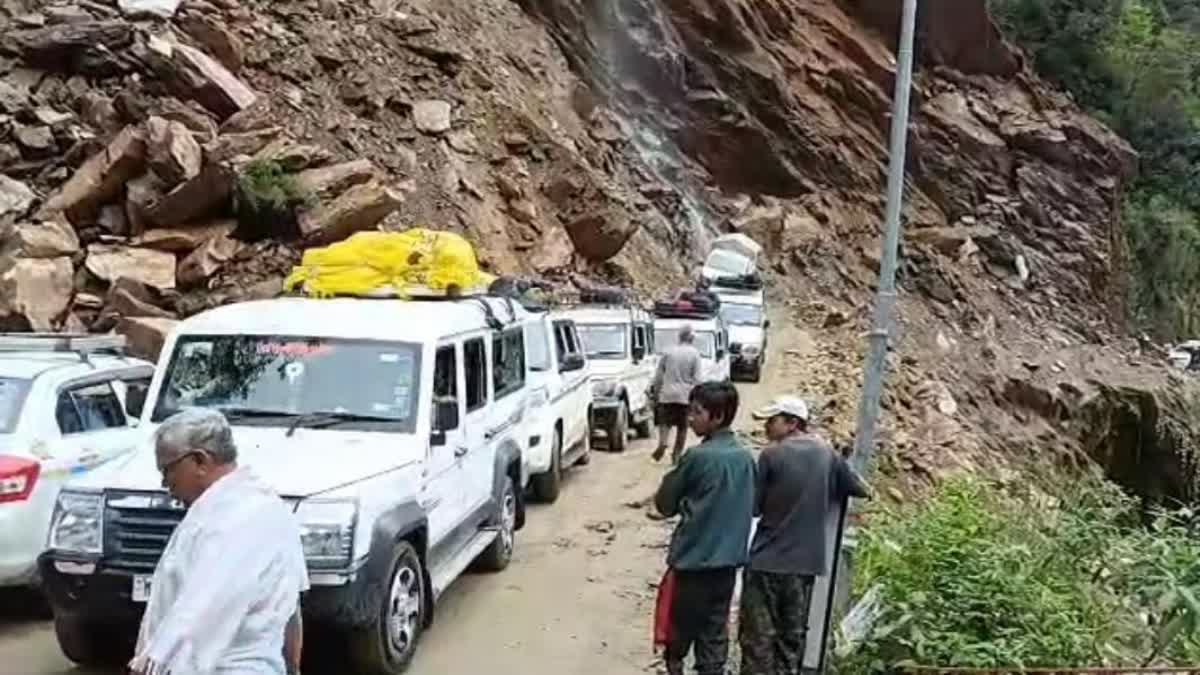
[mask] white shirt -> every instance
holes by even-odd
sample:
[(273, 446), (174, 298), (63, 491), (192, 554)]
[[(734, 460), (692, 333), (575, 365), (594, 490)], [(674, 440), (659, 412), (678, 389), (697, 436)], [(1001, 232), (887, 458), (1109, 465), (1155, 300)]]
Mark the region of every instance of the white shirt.
[(299, 594), (309, 588), (298, 523), (284, 502), (248, 469), (239, 468), (214, 483), (197, 499), (173, 534), (156, 569), (150, 599), (141, 627), (135, 659), (129, 664), (136, 672), (143, 668), (153, 675), (285, 675), (286, 669), (282, 652), (286, 625), (298, 608)]

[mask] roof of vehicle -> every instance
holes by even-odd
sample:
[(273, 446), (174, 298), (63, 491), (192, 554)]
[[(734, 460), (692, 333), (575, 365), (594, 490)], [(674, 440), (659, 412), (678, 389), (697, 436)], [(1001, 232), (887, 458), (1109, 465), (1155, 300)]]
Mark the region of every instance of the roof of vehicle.
[(686, 325), (690, 325), (694, 330), (707, 331), (716, 331), (719, 325), (718, 319), (714, 318), (708, 319), (691, 319), (669, 318), (655, 318), (654, 325), (654, 329), (679, 329)]
[(650, 315), (642, 309), (617, 306), (579, 305), (568, 308), (554, 310), (553, 315), (571, 319), (578, 324), (599, 324), (628, 323), (636, 319), (645, 321), (650, 319)]
[(77, 354), (61, 352), (0, 352), (0, 377), (23, 379), (32, 379), (50, 371), (65, 380), (101, 371), (114, 370), (140, 366), (150, 366), (154, 365), (140, 359), (103, 354), (90, 354), (86, 363)]
[(181, 322), (177, 328), (178, 334), (275, 335), (426, 342), (435, 341), (446, 336), (487, 327), (486, 315), (479, 300), (486, 302), (498, 319), (507, 324), (514, 313), (519, 322), (534, 316), (516, 302), (509, 302), (499, 298), (482, 297), (451, 300), (420, 300), (345, 298), (321, 299), (290, 297), (231, 304), (201, 313)]

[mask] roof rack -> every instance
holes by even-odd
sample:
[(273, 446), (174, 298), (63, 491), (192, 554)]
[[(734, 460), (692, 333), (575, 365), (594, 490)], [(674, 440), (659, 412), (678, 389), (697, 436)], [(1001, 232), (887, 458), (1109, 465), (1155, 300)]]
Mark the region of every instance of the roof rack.
[(660, 318), (693, 319), (711, 319), (717, 315), (720, 307), (720, 298), (710, 291), (681, 291), (676, 298), (654, 303), (654, 314)]
[(0, 333), (0, 352), (29, 352), (74, 353), (87, 362), (89, 354), (102, 353), (124, 356), (126, 352), (127, 340), (123, 335), (105, 335), (50, 333)]

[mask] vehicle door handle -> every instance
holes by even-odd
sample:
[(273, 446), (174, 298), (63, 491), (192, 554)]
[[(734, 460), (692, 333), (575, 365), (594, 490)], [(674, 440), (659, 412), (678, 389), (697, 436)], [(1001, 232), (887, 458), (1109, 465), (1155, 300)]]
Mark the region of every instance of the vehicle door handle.
[(455, 457), (461, 458), (467, 454), (470, 449), (466, 446), (456, 446), (454, 452)]

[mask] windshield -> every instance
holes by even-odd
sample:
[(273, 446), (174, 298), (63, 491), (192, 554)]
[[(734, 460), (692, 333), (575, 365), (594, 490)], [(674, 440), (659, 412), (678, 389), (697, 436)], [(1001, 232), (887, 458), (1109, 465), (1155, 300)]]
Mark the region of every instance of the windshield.
[(29, 388), (30, 380), (0, 377), (0, 434), (14, 433)]
[(762, 310), (761, 306), (742, 304), (722, 303), (720, 310), (721, 317), (728, 323), (734, 325), (755, 326), (761, 325), (762, 320)]
[(588, 357), (595, 359), (617, 359), (624, 358), (627, 354), (626, 347), (628, 331), (628, 326), (623, 324), (578, 324), (577, 329), (585, 348)]
[[(655, 345), (656, 353), (661, 355), (678, 344), (678, 336), (681, 329), (677, 328), (655, 328)], [(715, 333), (710, 331), (694, 331), (694, 346), (700, 351), (702, 358), (711, 359), (715, 358)]]
[(746, 273), (748, 260), (746, 258), (733, 252), (722, 250), (714, 250), (710, 255), (706, 264), (724, 274), (733, 275), (740, 275)]
[(296, 416), (330, 412), (344, 416), (340, 428), (414, 432), (417, 411), (420, 367), (420, 346), (412, 343), (283, 336), (182, 336), (175, 346), (152, 419), (160, 422), (184, 407), (207, 407), (220, 409), (246, 423), (274, 426), (290, 426)]

